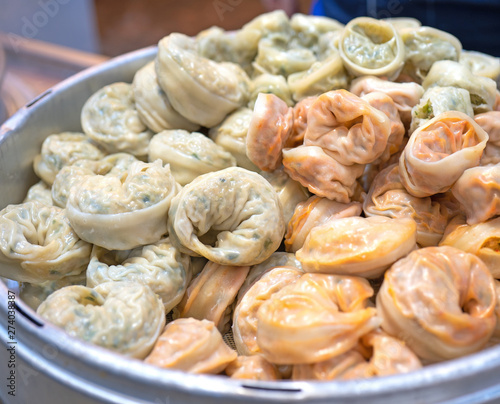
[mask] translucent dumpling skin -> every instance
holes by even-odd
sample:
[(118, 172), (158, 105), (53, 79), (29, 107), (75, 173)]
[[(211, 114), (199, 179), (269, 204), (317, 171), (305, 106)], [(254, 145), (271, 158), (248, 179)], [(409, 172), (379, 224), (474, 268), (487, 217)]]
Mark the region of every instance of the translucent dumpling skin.
[(382, 286), (377, 296), (377, 310), (382, 319), (382, 328), (389, 334), (406, 341), (407, 345), (421, 358), (431, 362), (435, 362), (458, 357), (474, 352), (485, 346), (492, 334), (496, 323), (495, 312), (496, 296), (493, 278), (484, 263), (474, 255), (448, 246), (422, 248), (415, 251), (396, 263), (386, 272)]
[(92, 289), (84, 286), (68, 286), (53, 293), (39, 306), (37, 313), (43, 318), (54, 325), (63, 329), (70, 335), (91, 343), (116, 351), (130, 357), (142, 359), (148, 355), (160, 334), (165, 324), (165, 310), (160, 298), (148, 287), (139, 283), (131, 282), (106, 282)]
[(346, 352), (357, 344), (360, 337), (378, 327), (380, 320), (376, 315), (376, 309), (367, 306), (368, 298), (373, 294), (373, 290), (364, 278), (319, 274), (304, 274), (300, 279), (273, 294), (257, 311), (257, 343), (263, 354), (269, 361), (279, 364), (304, 364), (318, 362)]
[(220, 333), (212, 322), (207, 320), (198, 320), (191, 318), (180, 318), (168, 324), (156, 342), (152, 351), (145, 360), (146, 363), (163, 368), (175, 369), (197, 374), (216, 374), (222, 371), (233, 361), (237, 358), (237, 353), (225, 344)]
[(234, 167), (200, 176), (189, 184), (185, 186), (173, 201), (169, 212), (168, 231), (173, 242), (180, 247), (182, 251), (194, 256), (200, 255), (218, 264), (243, 266), (252, 265), (262, 262), (276, 250), (281, 242), (285, 228), (281, 204), (278, 196), (271, 184), (258, 174), (238, 167)]
[(309, 109), (307, 119), (307, 128), (304, 139), (304, 144), (311, 146), (320, 146), (339, 162), (346, 165), (357, 164), (367, 164), (381, 156), (385, 149), (391, 132), (391, 124), (389, 118), (381, 111), (370, 106), (368, 102), (345, 90), (337, 90), (320, 95)]
[(0, 212), (0, 276), (21, 282), (40, 283), (49, 280), (57, 280), (67, 276), (77, 275), (85, 270), (90, 258), (91, 245), (80, 238), (72, 228), (66, 216), (66, 210), (53, 206), (48, 206), (37, 201), (33, 201), (18, 205), (9, 205)]
[(203, 57), (196, 52), (196, 40), (179, 33), (173, 33), (161, 40), (158, 45), (158, 54), (156, 60), (156, 71), (159, 84), (167, 96), (175, 110), (190, 121), (206, 127), (211, 127), (220, 123), (227, 114), (246, 104), (249, 96), (249, 79), (245, 72), (238, 65), (231, 63), (218, 63)]
[(412, 135), (400, 157), (399, 166), (401, 181), (410, 194), (419, 197), (424, 197), (447, 191), (463, 173), (467, 169), (478, 165), (488, 138), (487, 133), (470, 117), (462, 112), (454, 111), (448, 111), (437, 116), (418, 128)]
[(168, 166), (163, 167), (158, 159), (155, 163), (145, 163), (138, 161), (131, 164), (128, 171), (120, 177), (112, 175), (105, 176), (97, 175), (88, 175), (71, 188), (67, 206), (68, 218), (75, 231), (85, 240), (110, 250), (125, 250), (157, 242), (166, 233), (167, 227), (166, 223), (168, 210), (173, 196), (177, 193), (178, 185), (172, 175)]
[(385, 269), (400, 258), (406, 255), (416, 247), (416, 222), (410, 218), (392, 219), (381, 216), (374, 216), (368, 218), (356, 217), (334, 218), (319, 226), (314, 227), (307, 237), (302, 248), (295, 254), (306, 272), (316, 272), (343, 275), (355, 275), (370, 278), (377, 278), (382, 275)]

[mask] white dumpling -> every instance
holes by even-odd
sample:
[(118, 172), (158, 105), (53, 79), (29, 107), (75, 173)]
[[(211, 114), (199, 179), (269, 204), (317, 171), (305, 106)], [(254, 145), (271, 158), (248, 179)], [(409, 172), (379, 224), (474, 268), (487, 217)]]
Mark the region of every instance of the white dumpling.
[(307, 70), (317, 59), (313, 52), (309, 49), (290, 41), (290, 37), (282, 33), (275, 33), (263, 38), (259, 42), (257, 56), (253, 65), (255, 70), (262, 73), (278, 74), (286, 77), (293, 73)]
[(473, 74), (489, 78), (493, 80), (497, 81), (500, 75), (500, 59), (496, 57), (483, 53), (475, 51), (470, 51), (462, 50), (461, 55), (460, 53), (459, 63), (467, 67)]
[(41, 153), (35, 157), (33, 166), (36, 174), (49, 185), (52, 185), (56, 175), (64, 166), (70, 165), (80, 159), (97, 160), (103, 158), (104, 154), (92, 141), (89, 137), (81, 133), (69, 132), (62, 132), (64, 133), (50, 135), (44, 141), (42, 145)]
[(23, 202), (37, 201), (49, 206), (54, 204), (52, 200), (51, 189), (45, 182), (39, 180), (39, 182), (30, 187)]
[(429, 87), (436, 86), (442, 86), (440, 87), (452, 86), (465, 89), (469, 91), (471, 98), (471, 103), (476, 114), (492, 110), (496, 96), (496, 82), (491, 79), (474, 74), (465, 66), (457, 62), (445, 60), (435, 62), (432, 66), (427, 76), (422, 84), (426, 91)]
[(198, 132), (190, 132), (183, 130), (165, 130), (155, 135), (150, 142), (148, 149), (148, 157), (151, 162), (159, 159), (165, 164), (169, 164), (171, 172), (176, 180), (180, 185), (184, 185), (190, 182), (200, 175), (230, 167), (236, 166), (236, 160), (231, 154), (208, 137)]
[(260, 175), (238, 167), (234, 167), (200, 176), (184, 187), (174, 199), (168, 215), (168, 232), (172, 242), (185, 252), (194, 256), (201, 255), (213, 262), (226, 265), (244, 266), (257, 264), (268, 258), (279, 246), (282, 240), (285, 228), (281, 204), (274, 188)]
[(183, 129), (191, 131), (197, 130), (200, 126), (191, 122), (176, 111), (172, 106), (166, 94), (159, 86), (156, 73), (154, 60), (136, 72), (132, 83), (135, 101), (137, 111), (142, 122), (152, 131), (157, 133), (167, 129)]
[(191, 278), (190, 258), (174, 248), (167, 237), (155, 243), (128, 251), (109, 251), (94, 245), (87, 271), (87, 286), (94, 288), (100, 284), (111, 281), (124, 281), (137, 282), (149, 286), (161, 299), (165, 307), (165, 313), (169, 312), (180, 302)]
[(63, 167), (56, 176), (52, 185), (51, 191), (52, 199), (55, 205), (65, 209), (71, 187), (78, 183), (84, 176), (97, 174), (100, 175), (111, 175), (120, 176), (125, 173), (133, 162), (138, 161), (134, 156), (126, 153), (115, 153), (107, 156), (100, 160), (79, 160), (72, 165)]
[(162, 238), (167, 229), (166, 222), (171, 200), (176, 193), (178, 185), (172, 175), (168, 166), (163, 167), (158, 159), (155, 163), (145, 163), (138, 161), (131, 164), (129, 170), (120, 177), (112, 175), (88, 175), (78, 182), (78, 186), (71, 187), (67, 205), (67, 213), (69, 221), (75, 230), (83, 239), (107, 249), (125, 250), (156, 242)]
[(332, 18), (321, 16), (306, 15), (299, 13), (295, 13), (290, 20), (290, 25), (295, 32), (295, 36), (302, 45), (303, 46), (313, 48), (317, 45), (320, 38), (324, 34), (342, 30), (345, 26), (338, 21)]
[(209, 134), (210, 138), (218, 145), (222, 147), (233, 155), (236, 160), (238, 166), (253, 171), (259, 171), (258, 167), (248, 158), (246, 151), (246, 139), (253, 113), (252, 109), (246, 108), (241, 108), (226, 117), (224, 121), (219, 125), (210, 129)]
[(331, 90), (347, 88), (348, 84), (348, 77), (343, 64), (340, 54), (334, 47), (325, 59), (314, 62), (307, 70), (295, 73), (288, 76), (288, 85), (295, 101), (299, 101), (309, 96), (318, 95)]
[(40, 304), (47, 299), (47, 297), (56, 291), (64, 287), (74, 285), (85, 285), (86, 281), (86, 271), (84, 271), (78, 275), (66, 276), (57, 280), (49, 280), (39, 283), (33, 283), (21, 282), (19, 286), (19, 296), (31, 308), (36, 311)]
[(53, 293), (39, 306), (37, 313), (43, 318), (54, 325), (66, 331), (69, 335), (83, 340), (115, 351), (130, 357), (141, 359), (145, 358), (152, 349), (166, 322), (164, 308), (160, 298), (148, 287), (139, 283), (131, 282), (108, 282), (97, 286), (93, 289), (82, 286), (67, 286)]
[(227, 62), (219, 63), (203, 57), (196, 52), (196, 40), (180, 33), (173, 33), (161, 39), (158, 45), (158, 54), (156, 60), (156, 69), (159, 85), (165, 92), (175, 110), (192, 122), (208, 127), (214, 126), (220, 123), (226, 115), (247, 103), (249, 94), (249, 79), (245, 72), (238, 65)]
[(394, 26), (384, 21), (375, 19), (368, 17), (358, 17), (350, 21), (343, 30), (339, 45), (340, 54), (348, 71), (356, 77), (366, 75), (385, 76), (391, 79), (396, 78), (403, 66), (404, 62), (404, 45), (400, 36)]
[(81, 122), (84, 133), (110, 153), (126, 152), (141, 157), (147, 155), (147, 146), (152, 134), (142, 122), (136, 108), (131, 84), (119, 82), (104, 87), (92, 95), (86, 102), (82, 109), (81, 116)]
[(424, 79), (434, 62), (442, 60), (447, 60), (458, 61), (462, 50), (462, 46), (459, 40), (454, 36), (441, 30), (435, 28), (424, 26), (425, 27), (409, 28), (400, 31), (405, 49), (405, 64), (403, 72), (413, 78), (415, 81), (420, 82)]
[(71, 226), (66, 216), (66, 210), (53, 206), (47, 206), (37, 201), (33, 201), (18, 205), (9, 205), (0, 212), (0, 276), (22, 282), (39, 283), (49, 280), (56, 280), (68, 276), (77, 275), (85, 270), (90, 258), (91, 245), (80, 239)]

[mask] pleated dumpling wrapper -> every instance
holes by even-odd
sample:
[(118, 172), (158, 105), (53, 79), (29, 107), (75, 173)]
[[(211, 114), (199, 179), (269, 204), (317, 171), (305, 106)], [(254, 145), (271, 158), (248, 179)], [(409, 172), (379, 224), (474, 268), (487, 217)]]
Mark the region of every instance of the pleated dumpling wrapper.
[(272, 295), (280, 290), (287, 285), (296, 282), (303, 274), (303, 270), (290, 266), (276, 266), (266, 272), (258, 279), (254, 282), (240, 300), (237, 305), (234, 311), (232, 330), (235, 343), (237, 350), (240, 355), (252, 355), (261, 354), (262, 352), (257, 342), (257, 315), (258, 311), (264, 302), (268, 300)]
[(454, 247), (477, 256), (486, 264), (494, 278), (500, 279), (500, 217), (471, 225), (465, 224), (465, 218), (460, 215), (452, 219), (446, 228), (446, 232), (440, 244)]
[(71, 188), (67, 206), (67, 215), (72, 226), (82, 239), (94, 244), (110, 250), (125, 250), (159, 241), (167, 230), (167, 214), (172, 199), (179, 187), (171, 173), (168, 166), (163, 167), (160, 160), (153, 163), (145, 163), (138, 161), (131, 164), (128, 171), (120, 176), (113, 176), (90, 175), (86, 176), (75, 186)]
[(140, 118), (150, 130), (156, 133), (169, 129), (184, 129), (190, 131), (194, 131), (199, 129), (199, 125), (191, 122), (180, 114), (174, 109), (165, 93), (160, 87), (158, 83), (155, 67), (155, 62), (153, 61), (147, 64), (136, 72), (132, 85), (136, 107), (138, 113)]
[(311, 364), (296, 365), (293, 367), (292, 380), (345, 380), (367, 378), (405, 373), (420, 369), (422, 365), (417, 356), (401, 341), (380, 330), (376, 330), (365, 335), (360, 339), (360, 344), (348, 352), (324, 361)]
[(368, 300), (373, 294), (373, 290), (366, 279), (358, 277), (308, 273), (303, 275), (296, 281), (284, 287), (264, 302), (257, 312), (257, 343), (263, 354), (270, 362), (278, 364), (306, 364), (325, 360), (344, 353), (354, 347), (362, 336), (375, 329), (380, 325), (381, 319), (377, 316), (375, 308), (369, 306)]
[(237, 358), (237, 353), (226, 345), (220, 333), (212, 321), (204, 320), (199, 320), (192, 318), (181, 318), (173, 321), (168, 324), (158, 339), (152, 351), (144, 361), (149, 364), (164, 368), (176, 369), (198, 374), (217, 374), (224, 370), (229, 364)]
[(484, 347), (492, 335), (496, 323), (495, 312), (496, 298), (494, 280), (486, 265), (476, 256), (448, 246), (424, 248), (414, 251), (396, 263), (387, 271), (376, 301), (377, 312), (382, 319), (382, 329), (391, 335), (403, 340), (420, 358), (428, 362), (435, 362), (460, 357), (477, 351)]
[(70, 132), (62, 132), (64, 133), (55, 134), (48, 136), (44, 141), (42, 145), (41, 153), (35, 157), (33, 166), (36, 174), (49, 185), (52, 185), (57, 174), (64, 166), (71, 165), (78, 160), (82, 159), (93, 160), (98, 160), (104, 157), (104, 154), (90, 138), (82, 133)]
[(249, 266), (230, 266), (217, 264), (209, 261), (198, 276), (193, 279), (179, 304), (174, 309), (173, 318), (195, 318), (200, 320), (205, 319), (214, 322), (219, 331), (224, 334), (229, 330), (235, 300), (241, 286), (245, 280), (250, 268)]
[(463, 173), (467, 169), (478, 165), (488, 138), (488, 134), (470, 117), (462, 112), (454, 111), (448, 111), (437, 116), (418, 128), (411, 136), (399, 160), (399, 171), (401, 181), (410, 194), (419, 197), (424, 197), (447, 191)]
[(67, 286), (53, 293), (39, 306), (37, 313), (43, 318), (54, 325), (63, 329), (70, 335), (99, 346), (113, 350), (133, 358), (143, 359), (148, 355), (159, 336), (165, 324), (166, 317), (162, 301), (149, 287), (135, 282), (106, 282), (92, 289), (84, 286)]
[(302, 248), (295, 254), (306, 272), (315, 272), (342, 275), (355, 275), (370, 279), (380, 277), (388, 267), (400, 258), (405, 256), (416, 247), (416, 233), (417, 227), (415, 221), (409, 218), (394, 219), (382, 216), (373, 216), (368, 218), (358, 217), (334, 218), (319, 226), (313, 228), (307, 237)]
[(168, 216), (168, 231), (171, 241), (183, 251), (193, 256), (201, 255), (213, 262), (226, 265), (244, 266), (257, 264), (268, 258), (279, 246), (283, 238), (285, 227), (281, 204), (278, 196), (271, 184), (258, 174), (238, 167), (233, 167), (200, 176), (184, 187), (173, 200)]
[(359, 17), (349, 21), (342, 32), (339, 45), (340, 54), (347, 70), (355, 77), (367, 75), (382, 76), (392, 79), (396, 78), (403, 67), (404, 63), (404, 45), (400, 35), (394, 27), (394, 26), (385, 21), (367, 17)]
[(53, 206), (49, 206), (36, 201), (33, 201), (18, 205), (9, 205), (0, 212), (0, 276), (21, 282), (40, 283), (49, 280), (57, 280), (67, 276), (77, 275), (85, 270), (89, 261), (92, 246), (78, 236), (72, 228), (66, 216), (66, 210)]
[(451, 189), (454, 196), (459, 202), (465, 213), (467, 218), (467, 223), (472, 225), (483, 222), (500, 214), (500, 164), (474, 167), (465, 170), (463, 174), (456, 182)]
[(174, 109), (190, 121), (206, 127), (211, 127), (220, 123), (227, 114), (245, 105), (248, 101), (250, 81), (246, 73), (239, 65), (227, 62), (218, 63), (201, 56), (197, 51), (195, 39), (179, 33), (172, 33), (159, 41), (156, 62), (156, 71), (160, 87), (164, 90)]
[(182, 253), (171, 244), (167, 237), (153, 244), (138, 247), (132, 250), (118, 251), (108, 251), (102, 247), (94, 246), (87, 270), (87, 286), (94, 287), (100, 284), (111, 281), (126, 281), (137, 282), (149, 286), (161, 299), (165, 307), (165, 312), (170, 312), (181, 300), (191, 279), (191, 268), (190, 257)]
[(169, 164), (171, 172), (178, 183), (183, 186), (190, 182), (200, 175), (230, 167), (236, 166), (236, 160), (231, 153), (227, 151), (222, 147), (216, 144), (213, 140), (199, 132), (190, 132), (183, 130), (165, 130), (155, 135), (150, 142), (148, 149), (148, 156), (150, 163), (159, 159), (165, 164)]
[(147, 153), (147, 146), (153, 134), (140, 119), (136, 108), (131, 84), (118, 82), (106, 86), (100, 89), (88, 99), (82, 109), (81, 116), (81, 122), (84, 133), (109, 153), (126, 152), (138, 157), (144, 157)]

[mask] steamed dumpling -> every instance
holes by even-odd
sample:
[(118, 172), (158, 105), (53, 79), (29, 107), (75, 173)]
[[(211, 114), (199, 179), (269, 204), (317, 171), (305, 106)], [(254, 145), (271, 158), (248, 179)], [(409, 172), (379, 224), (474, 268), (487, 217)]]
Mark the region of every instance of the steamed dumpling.
[(171, 172), (176, 180), (180, 185), (184, 185), (190, 182), (200, 175), (230, 167), (236, 166), (236, 160), (231, 154), (208, 137), (198, 132), (188, 132), (184, 130), (165, 130), (153, 137), (148, 148), (148, 157), (150, 162), (160, 159), (165, 164), (169, 164)]
[(173, 33), (159, 41), (158, 47), (158, 54), (156, 60), (156, 69), (159, 85), (165, 92), (175, 110), (190, 121), (206, 127), (211, 127), (220, 123), (227, 114), (246, 104), (249, 96), (249, 79), (245, 72), (238, 65), (230, 63), (218, 63), (203, 57), (196, 52), (196, 40), (180, 33)]
[(270, 256), (280, 245), (285, 229), (282, 209), (279, 198), (271, 184), (258, 174), (238, 167), (234, 167), (200, 176), (183, 188), (173, 201), (168, 216), (168, 232), (172, 241), (183, 251), (193, 256), (201, 255), (217, 264), (244, 266), (260, 263)]
[(119, 82), (111, 84), (100, 89), (90, 97), (82, 108), (81, 117), (81, 123), (85, 134), (102, 147), (109, 153), (127, 152), (141, 158), (147, 154), (147, 146), (152, 134), (142, 122), (136, 108), (131, 84)]
[(146, 286), (135, 282), (106, 282), (92, 289), (78, 285), (65, 287), (53, 293), (39, 306), (37, 313), (43, 318), (72, 336), (109, 349), (133, 358), (143, 359), (148, 355), (159, 336), (165, 324), (165, 310), (160, 298)]

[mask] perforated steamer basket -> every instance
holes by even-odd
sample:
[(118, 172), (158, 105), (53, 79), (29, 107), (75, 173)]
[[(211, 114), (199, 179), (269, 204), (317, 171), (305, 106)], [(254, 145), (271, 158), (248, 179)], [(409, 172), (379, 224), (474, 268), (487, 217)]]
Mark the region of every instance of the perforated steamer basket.
[[(115, 403), (125, 404), (140, 403), (168, 404), (187, 403), (221, 404), (226, 403), (382, 403), (386, 404), (397, 403), (487, 403), (500, 402), (500, 346), (487, 349), (470, 356), (426, 367), (420, 371), (404, 375), (345, 382), (261, 382), (232, 380), (222, 376), (194, 375), (157, 368), (69, 337), (62, 331), (47, 323), (17, 297), (15, 317), (15, 397), (7, 394), (8, 361), (12, 358), (7, 350), (8, 292), (10, 285), (0, 282), (0, 398), (7, 403), (39, 404), (58, 403), (64, 404)], [(50, 134), (70, 130), (80, 130), (80, 111), (87, 98), (101, 87), (116, 81), (131, 82), (136, 70), (154, 58), (157, 49), (147, 48), (117, 58), (76, 75), (44, 93), (13, 116), (0, 129), (0, 208), (22, 201), (29, 186), (37, 181), (32, 169), (33, 158), (39, 152), (43, 139)]]

